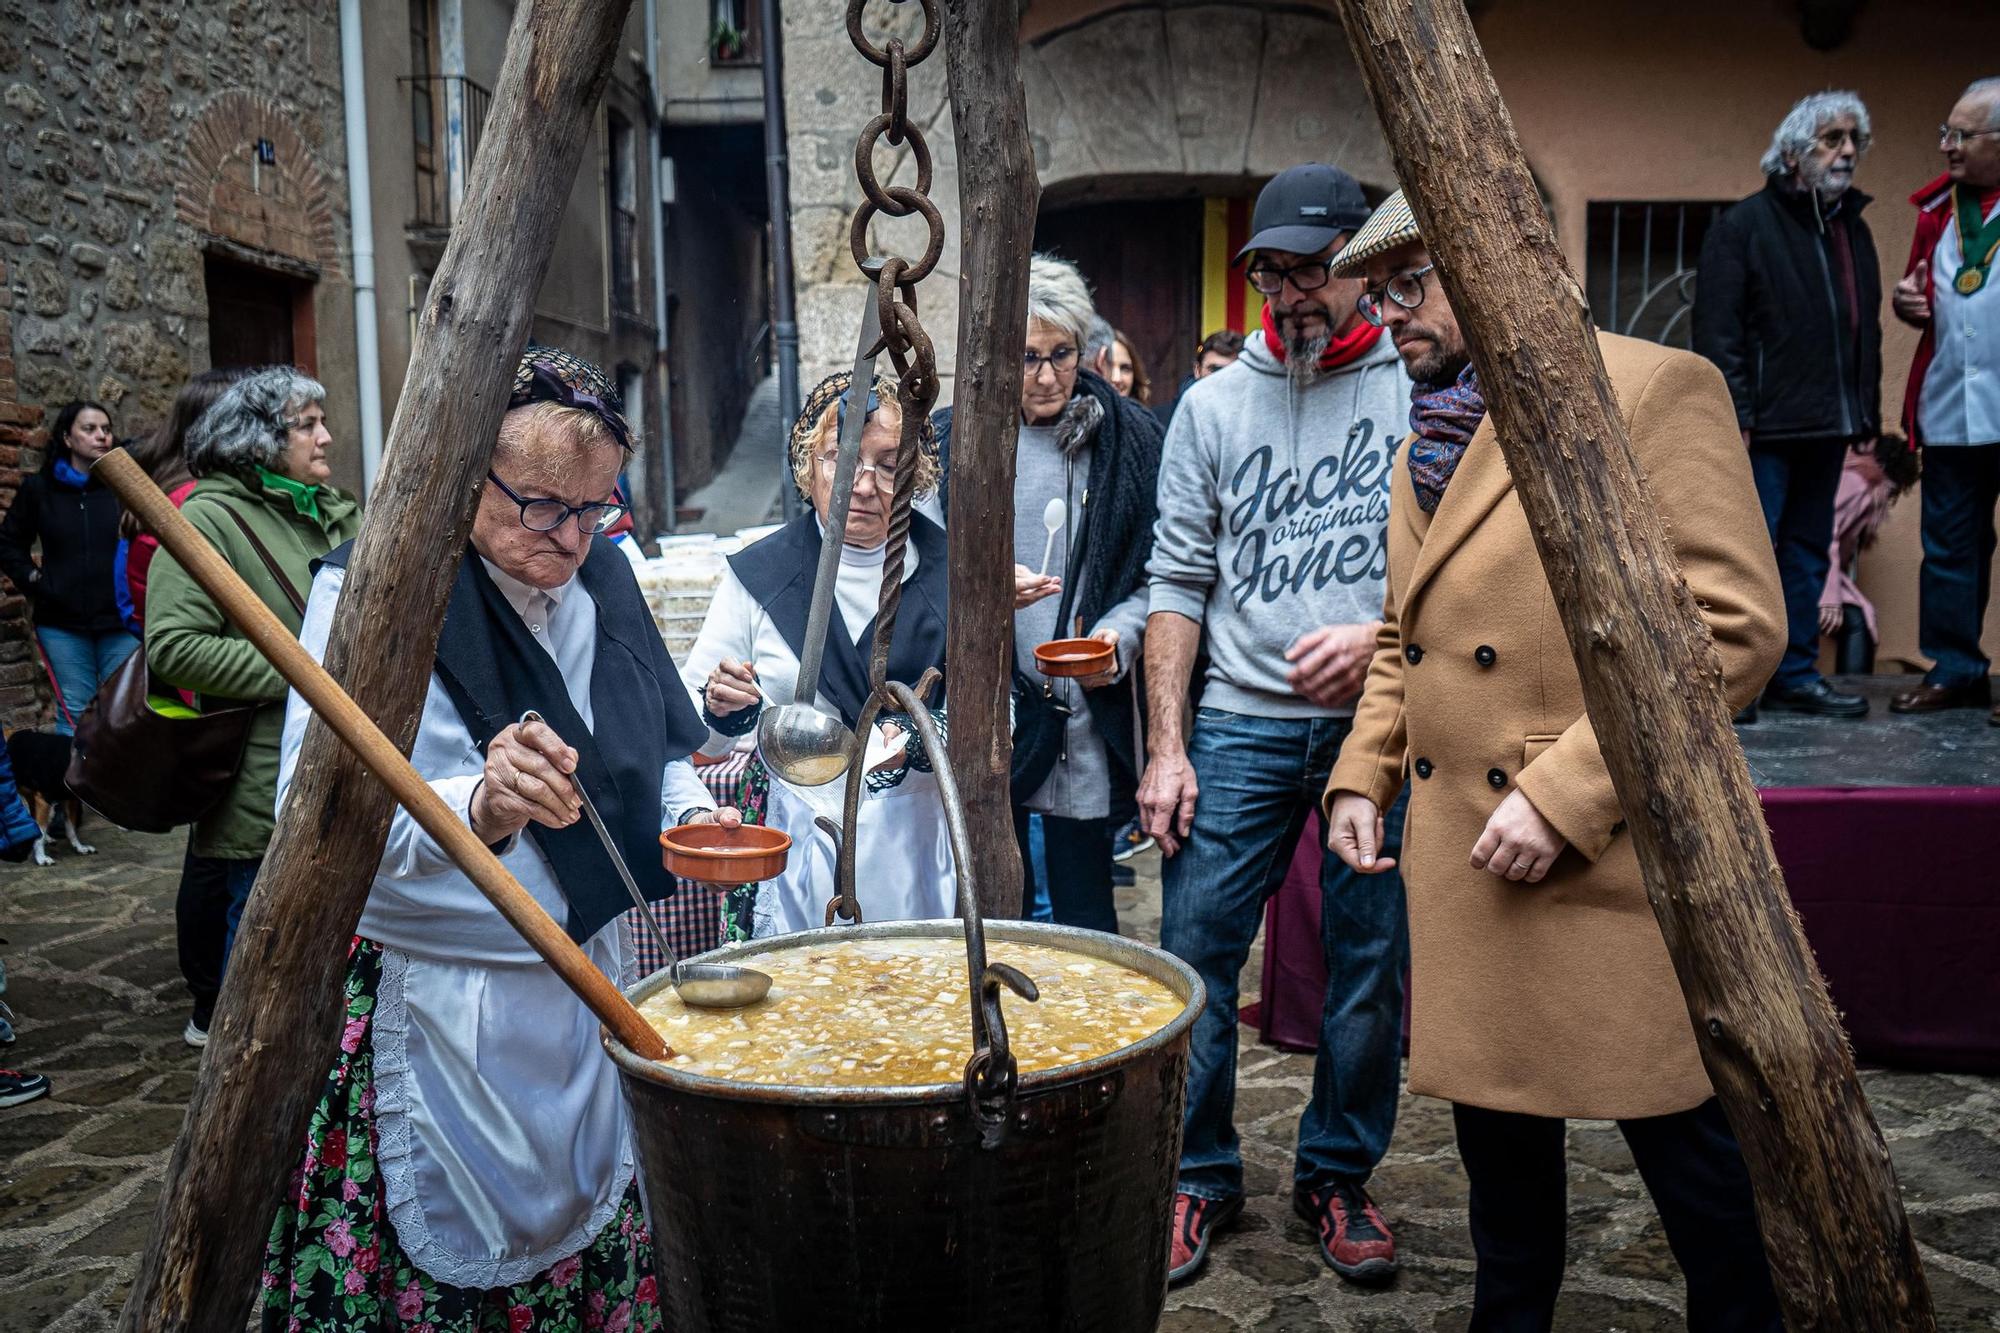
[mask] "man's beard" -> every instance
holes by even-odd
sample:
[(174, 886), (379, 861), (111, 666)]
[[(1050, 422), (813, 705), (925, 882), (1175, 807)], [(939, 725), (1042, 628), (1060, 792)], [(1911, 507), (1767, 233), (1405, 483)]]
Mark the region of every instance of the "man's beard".
[(1320, 360), (1332, 340), (1331, 327), (1322, 323), (1317, 333), (1305, 334), (1295, 325), (1283, 332), (1283, 336), (1287, 373), (1294, 387), (1303, 388), (1317, 381), (1325, 373), (1320, 366)]
[(1803, 185), (1821, 200), (1829, 202), (1841, 196), (1851, 186), (1853, 177), (1853, 165), (1837, 169), (1833, 166), (1821, 166), (1810, 158), (1801, 162), (1799, 174)]
[(1428, 340), (1425, 351), (1414, 360), (1406, 360), (1407, 371), (1414, 382), (1425, 385), (1443, 385), (1453, 383), (1471, 361), (1465, 348), (1446, 349), (1433, 337)]

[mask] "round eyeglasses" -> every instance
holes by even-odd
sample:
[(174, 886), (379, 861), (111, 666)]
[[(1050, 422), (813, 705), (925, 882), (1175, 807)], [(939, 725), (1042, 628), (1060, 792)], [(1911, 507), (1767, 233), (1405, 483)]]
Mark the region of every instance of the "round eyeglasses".
[(1043, 365), (1048, 365), (1057, 374), (1066, 373), (1076, 365), (1080, 350), (1073, 346), (1064, 345), (1058, 347), (1045, 356), (1030, 349), (1023, 353), (1024, 380), (1034, 380), (1038, 375)]
[(1435, 269), (1434, 263), (1393, 275), (1381, 289), (1368, 289), (1356, 300), (1356, 309), (1369, 324), (1379, 327), (1384, 323), (1384, 309), (1382, 303), (1384, 297), (1405, 309), (1415, 309), (1422, 304), (1425, 294), (1424, 278)]
[(631, 510), (629, 505), (613, 502), (597, 502), (574, 506), (555, 498), (525, 497), (517, 493), (490, 470), (487, 478), (519, 507), (521, 525), (531, 531), (550, 532), (559, 528), (572, 516), (576, 517), (580, 530), (586, 535), (601, 534), (617, 524)]
[(2000, 127), (1970, 131), (1947, 125), (1941, 125), (1938, 130), (1940, 147), (1946, 151), (1961, 149), (1967, 140), (2000, 133)]
[(1276, 295), (1280, 293), (1286, 281), (1290, 281), (1295, 290), (1303, 293), (1319, 289), (1329, 281), (1334, 259), (1310, 261), (1289, 267), (1281, 267), (1261, 262), (1248, 271), (1247, 276), (1254, 288), (1264, 295)]

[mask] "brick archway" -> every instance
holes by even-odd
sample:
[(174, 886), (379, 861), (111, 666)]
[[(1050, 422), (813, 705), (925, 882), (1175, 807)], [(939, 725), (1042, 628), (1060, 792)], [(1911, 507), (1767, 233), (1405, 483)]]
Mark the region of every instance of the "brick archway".
[[(242, 90), (227, 90), (210, 101), (190, 128), (176, 190), (176, 216), (199, 232), (244, 247), (251, 252), (292, 261), (318, 276), (338, 275), (340, 268), (333, 209), (325, 173), (291, 117), (277, 102)], [(259, 140), (269, 140), (276, 161), (266, 165), (255, 160)]]

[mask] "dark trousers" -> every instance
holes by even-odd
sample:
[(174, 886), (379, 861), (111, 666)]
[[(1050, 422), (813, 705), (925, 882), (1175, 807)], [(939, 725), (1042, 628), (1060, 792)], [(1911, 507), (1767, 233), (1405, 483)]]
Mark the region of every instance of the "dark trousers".
[[(1113, 839), (1118, 823), (1112, 819), (1072, 819), (1045, 815), (1041, 817), (1048, 896), (1054, 923), (1117, 934), (1118, 930), (1111, 877)], [(1013, 810), (1014, 828), (1024, 867), (1024, 905), (1034, 901), (1036, 890), (1029, 843), (1029, 809), (1016, 805)]]
[(242, 917), (262, 864), (263, 857), (236, 859), (219, 859), (218, 863), (223, 869), (226, 884), (224, 962), (224, 972), (236, 937)]
[(195, 1025), (206, 1031), (220, 989), (230, 928), (228, 918), (230, 903), (227, 860), (198, 856), (193, 850), (192, 829), (175, 904), (176, 936), (179, 965), (193, 1003)]
[(1991, 589), (1991, 569), (1996, 547), (1995, 508), (2000, 501), (2000, 443), (1962, 446), (1928, 446), (1923, 453), (1921, 532), (1923, 556), (1920, 579), (1919, 649), (1935, 663), (1925, 677), (1926, 683), (1949, 687), (1970, 684), (1987, 676), (1991, 664), (1980, 648), (1981, 631)]
[[(1781, 1333), (1782, 1325), (1754, 1212), (1749, 1176), (1719, 1102), (1713, 1098), (1689, 1112), (1618, 1122), (1662, 1221), (1687, 1285), (1687, 1327), (1705, 1333)], [(1468, 1333), (1547, 1333), (1565, 1271), (1566, 1215), (1565, 1121), (1453, 1104), (1459, 1150), (1470, 1186), (1470, 1225), (1477, 1261), (1474, 1310)]]
[(1829, 571), (1834, 505), (1846, 451), (1843, 442), (1814, 440), (1766, 444), (1754, 439), (1749, 454), (1753, 475), (1780, 573), (1787, 621), (1787, 647), (1771, 683), (1777, 689), (1795, 689), (1818, 680), (1819, 602)]

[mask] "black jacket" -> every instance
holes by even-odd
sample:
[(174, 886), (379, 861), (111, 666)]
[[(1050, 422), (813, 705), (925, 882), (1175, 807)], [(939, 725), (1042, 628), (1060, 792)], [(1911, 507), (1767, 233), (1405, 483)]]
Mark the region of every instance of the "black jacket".
[[(81, 490), (43, 472), (25, 476), (0, 526), (0, 569), (28, 599), (36, 625), (88, 633), (108, 633), (125, 629), (116, 604), (114, 568), (122, 509), (116, 494), (93, 476)], [(39, 575), (29, 553), (38, 538), (43, 549)]]
[[(1881, 331), (1881, 279), (1873, 239), (1860, 214), (1870, 197), (1850, 188), (1830, 218), (1823, 216), (1810, 196), (1771, 179), (1765, 189), (1727, 209), (1710, 229), (1702, 246), (1693, 319), (1693, 349), (1722, 369), (1737, 410), (1739, 425), (1759, 441), (1872, 438), (1880, 429)], [(1843, 251), (1851, 260), (1854, 294), (1852, 312), (1844, 278)]]
[[(1081, 566), (1066, 581), (1069, 614), (1089, 626), (1147, 582), (1146, 564), (1152, 548), (1163, 431), (1157, 418), (1142, 403), (1121, 397), (1099, 376), (1081, 370), (1075, 393), (1095, 396), (1104, 413), (1092, 441), (1085, 530), (1078, 540), (1089, 543)], [(1048, 702), (1042, 679), (1014, 672), (1015, 721), (1011, 789), (1016, 804), (1032, 796), (1046, 779), (1060, 753), (1064, 720)], [(1130, 707), (1091, 707), (1089, 716), (1106, 748), (1112, 780), (1110, 807), (1114, 816), (1129, 815), (1139, 778), (1139, 739)], [(940, 503), (948, 506), (952, 408), (934, 414), (941, 468)]]

